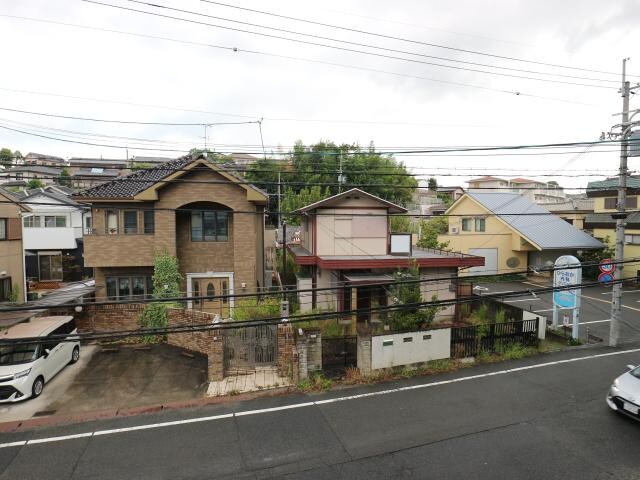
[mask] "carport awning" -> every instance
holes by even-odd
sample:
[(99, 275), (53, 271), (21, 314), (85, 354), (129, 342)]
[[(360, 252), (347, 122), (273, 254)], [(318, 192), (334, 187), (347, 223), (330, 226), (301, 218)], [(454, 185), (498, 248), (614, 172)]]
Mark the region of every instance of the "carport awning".
[(344, 275), (344, 279), (354, 285), (362, 285), (376, 283), (380, 283), (391, 282), (394, 280), (392, 276), (387, 274), (375, 274), (355, 273)]
[(42, 312), (38, 310), (30, 310), (26, 311), (22, 310), (23, 311), (0, 312), (0, 329), (7, 328), (27, 320), (36, 315)]

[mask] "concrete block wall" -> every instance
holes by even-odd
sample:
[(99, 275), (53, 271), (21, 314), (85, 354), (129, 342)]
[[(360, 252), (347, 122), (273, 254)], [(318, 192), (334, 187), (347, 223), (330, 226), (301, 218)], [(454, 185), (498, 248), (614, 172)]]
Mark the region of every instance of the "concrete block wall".
[(372, 344), (372, 338), (370, 334), (364, 334), (359, 332), (357, 336), (357, 367), (362, 375), (370, 375), (372, 370), (372, 358), (371, 354)]

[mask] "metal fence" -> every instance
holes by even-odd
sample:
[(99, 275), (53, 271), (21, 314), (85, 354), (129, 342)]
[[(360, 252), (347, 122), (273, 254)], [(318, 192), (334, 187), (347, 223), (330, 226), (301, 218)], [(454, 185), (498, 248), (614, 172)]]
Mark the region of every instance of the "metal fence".
[(451, 328), (451, 358), (461, 358), (475, 356), (481, 353), (499, 353), (514, 345), (526, 346), (538, 346), (538, 335), (539, 323), (537, 319), (499, 323), (462, 327)]

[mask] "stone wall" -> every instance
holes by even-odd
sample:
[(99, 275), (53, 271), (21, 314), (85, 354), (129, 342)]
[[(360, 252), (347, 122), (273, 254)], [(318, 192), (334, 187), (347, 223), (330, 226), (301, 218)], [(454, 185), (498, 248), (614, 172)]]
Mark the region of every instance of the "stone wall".
[(370, 334), (365, 334), (359, 332), (357, 338), (357, 367), (362, 375), (370, 375), (372, 370), (371, 354), (372, 344), (372, 338)]
[(318, 371), (322, 371), (322, 343), (321, 334), (319, 329), (305, 329), (302, 335), (297, 336), (296, 346), (298, 357), (298, 369), (299, 379), (304, 379), (308, 378), (309, 374)]
[(280, 376), (291, 378), (293, 383), (298, 383), (299, 379), (298, 362), (298, 356), (296, 346), (296, 341), (294, 328), (289, 324), (279, 324), (277, 328), (277, 369)]

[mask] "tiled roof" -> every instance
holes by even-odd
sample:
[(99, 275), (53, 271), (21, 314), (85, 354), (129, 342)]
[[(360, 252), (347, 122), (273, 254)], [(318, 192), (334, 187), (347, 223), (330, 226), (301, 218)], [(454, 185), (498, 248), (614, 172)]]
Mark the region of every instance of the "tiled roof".
[(74, 194), (74, 197), (103, 198), (129, 198), (149, 188), (159, 181), (167, 177), (173, 173), (183, 168), (194, 160), (190, 155), (188, 155), (168, 162), (163, 163), (151, 168), (137, 171), (123, 177), (119, 177), (115, 179), (86, 189)]
[[(592, 181), (587, 184), (587, 196), (596, 196), (598, 195), (592, 195), (600, 191), (608, 191), (617, 190), (619, 181), (618, 177), (612, 177), (604, 180), (598, 181)], [(629, 176), (626, 181), (627, 187), (633, 189), (640, 189), (640, 176)]]
[[(204, 156), (194, 157), (190, 155), (182, 157), (166, 162), (157, 165), (150, 168), (137, 171), (125, 176), (120, 177), (83, 190), (73, 195), (73, 197), (80, 198), (130, 198), (145, 190), (174, 173), (183, 169), (188, 165), (193, 162), (200, 159), (205, 160)], [(244, 181), (232, 172), (225, 169), (224, 165), (216, 164), (216, 168), (237, 179), (240, 182)], [(259, 192), (266, 197), (267, 195), (265, 192), (251, 184), (246, 184), (246, 186)]]
[(598, 249), (604, 247), (601, 243), (586, 233), (577, 229), (559, 217), (552, 214), (544, 208), (531, 202), (521, 195), (513, 193), (466, 193), (470, 197), (479, 203), (523, 236), (543, 249)]
[(16, 172), (28, 172), (41, 173), (47, 175), (59, 175), (61, 171), (59, 168), (46, 166), (36, 165), (24, 165), (8, 169), (2, 170), (3, 175), (4, 174)]
[(492, 176), (482, 176), (484, 177), (480, 177), (469, 180), (467, 183), (475, 182), (490, 181), (500, 180), (501, 181), (505, 181), (504, 179)]

